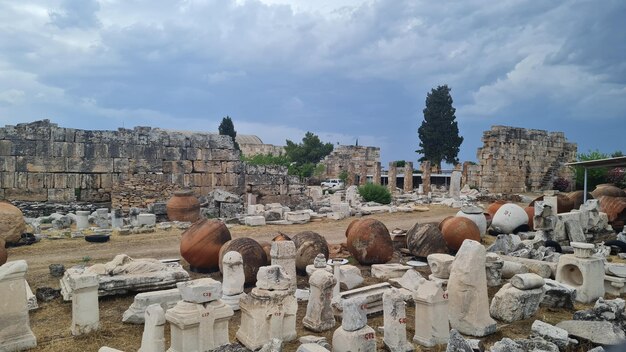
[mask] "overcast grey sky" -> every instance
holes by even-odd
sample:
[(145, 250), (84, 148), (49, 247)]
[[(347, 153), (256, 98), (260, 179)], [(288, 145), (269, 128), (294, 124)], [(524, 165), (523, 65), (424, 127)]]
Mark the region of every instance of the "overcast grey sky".
[(223, 116), (230, 115), (239, 134), (257, 134), (265, 143), (284, 144), (285, 139), (300, 140), (306, 131), (315, 132), (326, 142), (381, 146), (382, 161), (418, 159), (417, 129), (422, 120), (426, 92), (440, 84), (450, 85), (460, 131), (465, 138), (459, 158), (474, 161), (483, 131), (496, 124), (564, 132), (570, 141), (578, 143), (580, 152), (596, 149), (607, 152), (626, 148), (626, 0), (550, 1), (315, 0), (0, 0), (0, 124), (12, 124), (47, 118), (61, 126), (91, 129), (143, 126), (215, 132)]

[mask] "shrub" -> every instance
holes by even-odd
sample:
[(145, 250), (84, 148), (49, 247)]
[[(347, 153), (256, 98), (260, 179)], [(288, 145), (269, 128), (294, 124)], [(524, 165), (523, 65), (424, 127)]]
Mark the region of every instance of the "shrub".
[(560, 177), (556, 179), (555, 179), (553, 183), (553, 189), (558, 191), (563, 192), (569, 191), (570, 187), (570, 182), (566, 179)]
[(384, 186), (371, 183), (366, 184), (358, 188), (359, 193), (363, 198), (367, 202), (371, 201), (376, 202), (382, 204), (389, 204), (391, 201), (391, 194), (388, 189)]
[(622, 188), (626, 187), (626, 168), (613, 168), (608, 172), (607, 177), (607, 181), (614, 184), (618, 187)]

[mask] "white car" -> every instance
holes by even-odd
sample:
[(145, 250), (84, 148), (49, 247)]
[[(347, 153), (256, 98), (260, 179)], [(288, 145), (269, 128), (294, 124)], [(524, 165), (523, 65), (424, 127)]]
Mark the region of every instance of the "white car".
[(339, 179), (331, 179), (321, 182), (321, 186), (332, 189), (340, 189), (344, 187), (344, 182)]

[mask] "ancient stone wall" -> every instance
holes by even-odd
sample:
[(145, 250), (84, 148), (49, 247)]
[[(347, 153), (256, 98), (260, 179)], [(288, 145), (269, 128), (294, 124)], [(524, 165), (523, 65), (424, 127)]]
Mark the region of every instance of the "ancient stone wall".
[(46, 120), (0, 128), (0, 198), (10, 200), (66, 202), (71, 201), (104, 202), (112, 201), (120, 205), (138, 205), (157, 197), (166, 200), (174, 188), (190, 188), (198, 195), (207, 194), (212, 188), (220, 188), (239, 194), (243, 193), (245, 176), (243, 172), (243, 165), (230, 137), (215, 134), (169, 131), (147, 127), (137, 127), (131, 130), (121, 128), (116, 131), (92, 131), (61, 127)]
[(247, 157), (260, 154), (265, 155), (269, 154), (275, 156), (284, 155), (285, 151), (283, 146), (279, 146), (268, 144), (247, 144), (241, 143), (239, 144), (242, 154)]
[(380, 174), (380, 148), (376, 147), (356, 146), (338, 146), (327, 156), (326, 156), (322, 162), (325, 166), (325, 178), (337, 178), (342, 171), (354, 170), (355, 173), (359, 173), (361, 178), (363, 178), (362, 172), (366, 170), (367, 175), (371, 175)]
[(504, 126), (492, 126), (491, 130), (484, 132), (482, 140), (484, 144), (478, 151), (477, 155), (480, 166), (480, 173), (469, 175), (468, 182), (476, 184), (481, 188), (497, 193), (512, 193), (552, 189), (554, 178), (559, 177), (564, 177), (572, 181), (573, 175), (572, 171), (565, 167), (563, 163), (575, 161), (577, 148), (576, 144), (568, 142), (562, 132), (548, 132), (544, 130), (527, 129)]
[(245, 192), (254, 196), (255, 202), (259, 204), (278, 203), (292, 207), (296, 207), (304, 204), (310, 201), (310, 197), (306, 196), (307, 192), (306, 184), (302, 183), (298, 176), (291, 176), (287, 175), (287, 168), (282, 166), (245, 165)]

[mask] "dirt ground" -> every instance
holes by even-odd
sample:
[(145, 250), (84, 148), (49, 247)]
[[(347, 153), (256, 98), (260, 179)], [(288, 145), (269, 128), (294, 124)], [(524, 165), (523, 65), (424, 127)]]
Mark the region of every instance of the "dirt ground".
[[(115, 255), (124, 253), (134, 258), (180, 258), (179, 247), (182, 230), (172, 229), (148, 234), (135, 234), (124, 236), (114, 235), (109, 242), (103, 244), (86, 242), (82, 239), (43, 240), (33, 245), (9, 249), (9, 260), (25, 259), (29, 265), (27, 279), (33, 291), (40, 287), (59, 288), (59, 280), (50, 276), (48, 266), (54, 263), (64, 264), (66, 268), (79, 264), (103, 263), (112, 259)], [(100, 298), (100, 331), (74, 338), (70, 333), (71, 315), (71, 304), (58, 299), (48, 302), (39, 302), (40, 308), (30, 313), (31, 326), (37, 338), (38, 346), (32, 351), (96, 351), (103, 345), (126, 351), (136, 351), (140, 348), (143, 325), (123, 324), (120, 317), (133, 301), (134, 295)], [(279, 231), (291, 235), (307, 230), (321, 234), (332, 244), (345, 242), (345, 229), (354, 218), (338, 221), (326, 220), (299, 225), (271, 225), (260, 227), (234, 226), (229, 229), (233, 237), (250, 237), (257, 240), (270, 241)], [(395, 228), (407, 230), (416, 223), (437, 222), (447, 216), (456, 214), (457, 210), (445, 207), (431, 206), (429, 212), (375, 214), (370, 216), (383, 222), (391, 232)], [(499, 324), (497, 333), (485, 339), (486, 344), (490, 345), (504, 337), (519, 338), (529, 336), (531, 323), (536, 319), (552, 323), (571, 318), (574, 311), (541, 309), (533, 318), (507, 325)], [(382, 332), (377, 329), (383, 325), (383, 316), (370, 317), (367, 323), (377, 331), (378, 350), (382, 350)], [(411, 340), (414, 334), (414, 307), (407, 307), (407, 337)], [(230, 322), (230, 341), (234, 342), (241, 314), (237, 311)], [(303, 328), (298, 324), (298, 336), (310, 335), (325, 336), (330, 343), (334, 329), (323, 333), (314, 333)], [(361, 267), (366, 285), (379, 282), (369, 276), (369, 267)], [(208, 274), (191, 273), (192, 278), (209, 277), (221, 280), (220, 272)], [(306, 304), (302, 302), (298, 306), (297, 322), (301, 322), (306, 312)], [(284, 351), (295, 351), (299, 345), (298, 340), (284, 344)], [(438, 346), (432, 349), (421, 348), (416, 344), (416, 351), (445, 351), (445, 346)], [(308, 286), (307, 277), (298, 277), (298, 287), (303, 288)], [(577, 346), (571, 351), (586, 351), (589, 345)], [(166, 331), (166, 341), (169, 341), (169, 327)], [(589, 306), (577, 305), (576, 309), (583, 309)], [(182, 259), (185, 270), (190, 266)], [(490, 297), (498, 291), (493, 289), (489, 293)], [(428, 269), (422, 273), (429, 274)]]

